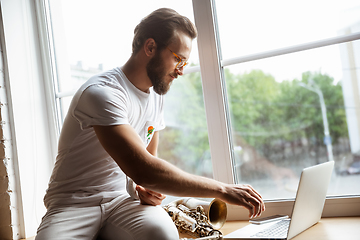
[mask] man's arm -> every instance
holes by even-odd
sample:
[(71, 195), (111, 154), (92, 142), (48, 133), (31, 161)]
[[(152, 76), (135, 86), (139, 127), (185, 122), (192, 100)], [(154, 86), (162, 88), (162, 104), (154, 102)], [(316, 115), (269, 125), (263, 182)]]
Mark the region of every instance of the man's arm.
[(185, 172), (164, 160), (151, 155), (134, 129), (129, 125), (118, 125), (114, 126), (93, 126), (98, 138), (105, 149), (117, 163), (124, 173), (134, 180), (137, 184), (154, 191), (177, 196), (218, 198), (230, 204), (240, 205), (246, 207), (249, 211), (251, 217), (259, 216), (265, 209), (265, 206), (260, 195), (249, 185), (232, 185), (223, 183), (207, 178), (190, 174)]
[[(152, 206), (160, 205), (162, 202), (166, 197), (166, 196), (160, 193), (149, 190), (137, 184), (136, 188), (141, 204), (146, 205), (154, 205)], [(156, 131), (153, 136), (151, 142), (149, 143), (147, 147), (147, 151), (151, 154), (156, 157), (157, 156), (157, 152), (159, 139), (159, 133), (160, 132)]]

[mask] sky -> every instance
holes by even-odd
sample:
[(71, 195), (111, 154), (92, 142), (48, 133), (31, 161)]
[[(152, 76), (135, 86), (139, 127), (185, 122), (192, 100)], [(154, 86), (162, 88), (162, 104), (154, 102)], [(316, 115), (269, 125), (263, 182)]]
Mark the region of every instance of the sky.
[[(250, 1), (240, 0), (220, 0), (216, 4), (222, 55), (223, 59), (238, 57), (256, 53), (319, 40), (340, 35), (338, 31), (356, 23), (360, 23), (360, 2), (353, 0), (330, 1), (326, 0), (304, 0), (300, 1), (284, 0), (263, 1), (257, 0)], [(62, 7), (53, 7), (52, 11), (58, 13), (53, 15), (62, 17), (63, 26), (59, 25), (53, 30), (63, 34), (65, 38), (58, 41), (66, 41), (66, 53), (68, 61), (73, 64), (81, 60), (85, 67), (96, 67), (102, 63), (105, 69), (123, 65), (131, 53), (131, 45), (134, 28), (140, 19), (159, 7), (170, 7), (194, 21), (192, 6), (191, 0), (178, 1), (168, 0), (141, 1), (99, 0), (52, 0)], [(336, 82), (342, 79), (342, 70), (338, 45), (321, 48), (237, 65), (229, 67), (232, 72), (237, 73), (247, 72), (253, 69), (260, 69), (273, 75), (279, 81), (292, 79), (301, 77), (301, 73), (309, 70), (322, 72), (334, 77)], [(197, 44), (195, 40), (189, 61), (198, 64)]]

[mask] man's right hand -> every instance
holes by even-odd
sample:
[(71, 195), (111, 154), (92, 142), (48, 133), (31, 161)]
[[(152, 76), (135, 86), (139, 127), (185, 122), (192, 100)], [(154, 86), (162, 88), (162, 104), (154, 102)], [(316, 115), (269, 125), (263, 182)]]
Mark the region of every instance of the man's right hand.
[(254, 218), (260, 216), (265, 210), (265, 205), (261, 196), (252, 186), (248, 185), (225, 185), (224, 196), (222, 200), (230, 204), (243, 206), (249, 210), (249, 216), (250, 218)]

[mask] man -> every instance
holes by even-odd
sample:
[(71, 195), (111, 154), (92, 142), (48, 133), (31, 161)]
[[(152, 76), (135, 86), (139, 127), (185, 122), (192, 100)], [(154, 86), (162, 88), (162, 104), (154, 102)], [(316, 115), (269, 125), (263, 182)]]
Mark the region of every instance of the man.
[[(47, 211), (38, 229), (37, 240), (48, 239), (178, 239), (178, 233), (170, 218), (160, 205), (166, 194), (179, 196), (219, 198), (228, 203), (241, 205), (249, 209), (251, 217), (259, 216), (265, 209), (261, 196), (250, 186), (224, 184), (211, 179), (188, 174), (156, 156), (159, 135), (158, 131), (164, 128), (162, 116), (163, 104), (163, 96), (169, 89), (172, 81), (183, 74), (183, 68), (190, 54), (193, 40), (197, 34), (195, 27), (189, 20), (170, 9), (158, 9), (145, 18), (136, 28), (133, 43), (133, 54), (123, 67), (114, 69), (91, 78), (82, 86), (74, 96), (64, 123), (59, 142), (57, 159), (44, 201)], [(126, 191), (126, 175), (135, 181), (140, 201), (133, 200)]]

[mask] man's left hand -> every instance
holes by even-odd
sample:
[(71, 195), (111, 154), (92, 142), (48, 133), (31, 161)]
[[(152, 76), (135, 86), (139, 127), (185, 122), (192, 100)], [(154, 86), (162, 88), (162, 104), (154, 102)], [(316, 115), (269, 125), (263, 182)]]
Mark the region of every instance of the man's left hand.
[(160, 205), (162, 202), (166, 197), (165, 195), (146, 189), (143, 187), (139, 185), (137, 185), (136, 188), (138, 195), (140, 199), (140, 203), (144, 205), (151, 205), (153, 206)]

